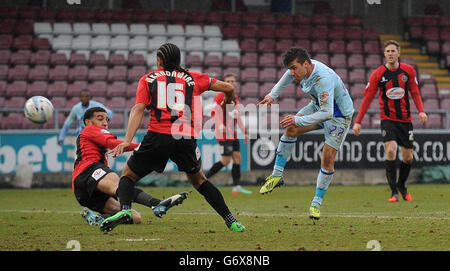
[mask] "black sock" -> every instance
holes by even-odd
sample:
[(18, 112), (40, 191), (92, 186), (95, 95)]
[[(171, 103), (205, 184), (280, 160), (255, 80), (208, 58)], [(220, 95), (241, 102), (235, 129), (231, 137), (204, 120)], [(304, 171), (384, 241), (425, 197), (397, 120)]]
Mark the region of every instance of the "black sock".
[(231, 173), (233, 181), (233, 185), (239, 185), (240, 181), (241, 174), (240, 165), (241, 164), (234, 164), (233, 162), (232, 169)]
[(399, 176), (397, 185), (400, 191), (404, 194), (407, 194), (405, 185), (409, 175), (411, 167), (411, 164), (409, 163), (405, 163), (402, 161), (400, 165)]
[(134, 191), (134, 202), (144, 205), (151, 208), (152, 207), (158, 205), (161, 200), (156, 198), (154, 198), (150, 195), (142, 190), (138, 188), (135, 188)]
[(392, 192), (392, 196), (398, 194), (396, 183), (397, 178), (396, 165), (396, 160), (390, 161), (392, 160), (386, 160), (386, 175), (388, 183)]
[(214, 175), (221, 170), (224, 166), (221, 162), (220, 160), (218, 163), (217, 161), (205, 175), (207, 179), (208, 178), (209, 178)]
[(228, 227), (230, 227), (233, 222), (236, 221), (232, 215), (225, 202), (223, 196), (219, 190), (211, 183), (209, 181), (205, 181), (197, 190), (198, 190), (198, 192), (204, 196), (206, 200), (214, 209), (225, 221)]
[(122, 176), (120, 179), (119, 184), (117, 191), (117, 195), (118, 195), (121, 207), (121, 210), (130, 209), (131, 209), (131, 204), (135, 196), (135, 183), (130, 178), (126, 176)]

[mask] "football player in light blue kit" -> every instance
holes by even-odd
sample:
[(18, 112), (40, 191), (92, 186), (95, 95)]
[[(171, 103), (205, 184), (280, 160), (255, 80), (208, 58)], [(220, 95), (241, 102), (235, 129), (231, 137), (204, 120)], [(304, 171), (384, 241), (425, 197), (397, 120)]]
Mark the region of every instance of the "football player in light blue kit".
[(113, 112), (105, 107), (102, 103), (95, 101), (91, 100), (90, 90), (86, 89), (82, 89), (80, 93), (80, 102), (74, 105), (71, 110), (69, 115), (65, 121), (59, 135), (58, 142), (61, 145), (65, 138), (70, 128), (76, 119), (77, 123), (76, 138), (79, 135), (85, 126), (84, 124), (83, 117), (87, 109), (94, 107), (102, 107), (107, 111), (107, 115), (110, 121), (113, 116)]
[(325, 143), (322, 151), (321, 166), (317, 179), (316, 192), (310, 207), (310, 218), (318, 220), (320, 216), (320, 208), (324, 196), (333, 177), (334, 171), (334, 161), (337, 153), (341, 147), (349, 130), (354, 109), (352, 100), (341, 78), (331, 69), (319, 61), (311, 60), (306, 50), (294, 46), (283, 54), (283, 63), (288, 69), (271, 91), (258, 105), (266, 104), (271, 105), (284, 89), (294, 81), (299, 82), (302, 90), (310, 96), (311, 102), (303, 108), (295, 115), (287, 115), (280, 123), (286, 130), (279, 143), (276, 153), (276, 160), (272, 174), (266, 178), (266, 182), (261, 188), (260, 193), (265, 194), (284, 183), (282, 175), (286, 161), (290, 156), (299, 135), (318, 129), (324, 129)]

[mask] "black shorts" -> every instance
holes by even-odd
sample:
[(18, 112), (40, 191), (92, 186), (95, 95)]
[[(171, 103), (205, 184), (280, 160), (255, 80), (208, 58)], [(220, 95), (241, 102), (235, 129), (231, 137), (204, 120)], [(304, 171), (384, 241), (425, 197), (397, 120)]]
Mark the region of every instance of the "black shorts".
[(232, 141), (223, 141), (219, 142), (222, 156), (231, 156), (233, 152), (240, 152), (240, 145), (239, 140), (234, 140)]
[(106, 176), (109, 173), (114, 171), (105, 165), (101, 163), (96, 162), (88, 167), (75, 178), (74, 183), (74, 190), (75, 196), (80, 205), (102, 214), (104, 213), (103, 210), (106, 202), (111, 196), (96, 189), (98, 182)]
[(413, 149), (413, 143), (414, 139), (413, 132), (413, 127), (412, 123), (408, 122), (401, 122), (389, 120), (382, 120), (380, 125), (384, 143), (385, 142), (395, 140), (399, 145), (409, 149)]
[(130, 169), (140, 177), (143, 177), (154, 171), (163, 172), (169, 159), (176, 163), (178, 170), (189, 174), (196, 173), (201, 169), (201, 164), (200, 151), (197, 146), (196, 139), (192, 138), (183, 138), (175, 139), (172, 135), (153, 132), (147, 132), (138, 149), (134, 151), (130, 158), (128, 159), (127, 164)]

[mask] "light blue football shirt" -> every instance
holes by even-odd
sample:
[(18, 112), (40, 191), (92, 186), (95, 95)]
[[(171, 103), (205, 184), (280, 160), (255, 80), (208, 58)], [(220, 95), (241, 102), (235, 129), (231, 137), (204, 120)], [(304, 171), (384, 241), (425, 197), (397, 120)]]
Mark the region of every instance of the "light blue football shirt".
[[(295, 117), (297, 126), (306, 126), (317, 125), (333, 118), (343, 118), (350, 117), (354, 114), (353, 102), (341, 78), (330, 68), (318, 61), (311, 59), (312, 64), (314, 64), (314, 70), (308, 78), (304, 78), (300, 83), (301, 90), (310, 96), (311, 102), (301, 110), (309, 113), (301, 117)], [(284, 89), (295, 80), (288, 69), (282, 77), (272, 89), (269, 94), (272, 98), (277, 99)]]
[(100, 107), (104, 108), (107, 112), (107, 114), (110, 121), (113, 117), (113, 111), (110, 110), (106, 108), (106, 106), (99, 102), (92, 100), (90, 100), (88, 106), (82, 106), (82, 103), (80, 102), (74, 105), (71, 110), (69, 115), (65, 121), (59, 135), (59, 140), (64, 140), (70, 128), (75, 120), (78, 122), (77, 126), (76, 135), (77, 138), (80, 133), (85, 126), (83, 120), (84, 115), (86, 110), (93, 107)]

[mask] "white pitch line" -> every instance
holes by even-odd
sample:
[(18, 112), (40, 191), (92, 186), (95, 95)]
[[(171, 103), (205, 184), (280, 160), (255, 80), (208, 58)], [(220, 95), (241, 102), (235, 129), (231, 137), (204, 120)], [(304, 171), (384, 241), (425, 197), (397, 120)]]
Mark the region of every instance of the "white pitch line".
[[(325, 213), (322, 217), (331, 217), (354, 218), (368, 218), (391, 219), (417, 219), (421, 220), (425, 219), (436, 220), (450, 220), (450, 217), (442, 217), (430, 216), (430, 213), (426, 214), (429, 216), (419, 216), (415, 217), (411, 216), (392, 216), (381, 214), (372, 213), (366, 214), (337, 213)], [(81, 211), (72, 211), (50, 210), (0, 210), (0, 212), (7, 213), (11, 213), (15, 212), (22, 213), (45, 213), (68, 214), (81, 214)], [(306, 217), (310, 216), (307, 213), (303, 214), (291, 214), (269, 213), (261, 213), (239, 212), (239, 215), (248, 216), (276, 217)], [(216, 215), (216, 213), (212, 212), (172, 212), (173, 215)]]

